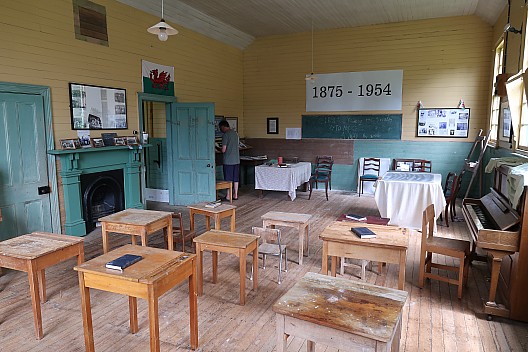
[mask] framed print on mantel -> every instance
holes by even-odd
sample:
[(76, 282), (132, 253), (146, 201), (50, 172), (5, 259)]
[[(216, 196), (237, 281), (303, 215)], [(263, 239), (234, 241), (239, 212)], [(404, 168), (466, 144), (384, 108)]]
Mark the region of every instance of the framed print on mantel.
[(278, 117), (269, 117), (271, 118), (267, 118), (267, 134), (278, 134), (279, 132), (279, 121)]

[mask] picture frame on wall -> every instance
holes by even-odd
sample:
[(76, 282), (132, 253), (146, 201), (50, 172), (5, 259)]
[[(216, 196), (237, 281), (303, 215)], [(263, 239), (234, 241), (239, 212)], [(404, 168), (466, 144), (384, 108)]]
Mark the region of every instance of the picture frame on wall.
[(279, 132), (279, 121), (278, 117), (269, 117), (271, 118), (267, 118), (267, 134), (278, 134)]
[(231, 129), (238, 133), (238, 117), (226, 117), (225, 120), (229, 123), (230, 129)]
[(221, 138), (222, 136), (222, 132), (220, 131), (219, 124), (221, 121), (225, 119), (223, 115), (215, 115), (215, 121), (214, 119), (215, 127), (215, 138)]
[(76, 83), (69, 83), (71, 122), (72, 130), (88, 130), (103, 129), (108, 130), (127, 129), (127, 120), (126, 89), (107, 87)]
[(462, 138), (467, 138), (469, 133), (470, 108), (420, 108), (417, 113), (417, 126), (416, 137)]

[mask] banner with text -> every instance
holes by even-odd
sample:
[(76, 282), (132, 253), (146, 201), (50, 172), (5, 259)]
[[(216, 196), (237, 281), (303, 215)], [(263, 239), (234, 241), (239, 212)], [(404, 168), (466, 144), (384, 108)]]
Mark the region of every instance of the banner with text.
[(326, 74), (317, 74), (317, 79), (314, 81), (306, 81), (306, 112), (344, 111), (402, 110), (402, 92), (403, 70), (385, 70), (383, 71), (355, 72), (349, 72)]

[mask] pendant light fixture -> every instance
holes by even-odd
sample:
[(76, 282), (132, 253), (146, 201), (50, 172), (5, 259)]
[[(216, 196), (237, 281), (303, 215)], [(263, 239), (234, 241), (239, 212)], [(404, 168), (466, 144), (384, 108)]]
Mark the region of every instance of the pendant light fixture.
[(164, 9), (164, 5), (163, 0), (161, 0), (161, 18), (160, 22), (153, 26), (147, 29), (148, 32), (157, 35), (159, 40), (161, 41), (165, 41), (167, 40), (169, 35), (174, 35), (178, 33), (178, 30), (175, 29), (165, 22), (164, 17), (163, 19)]
[(317, 77), (314, 73), (314, 31), (313, 20), (312, 18), (311, 31), (311, 73), (306, 75), (305, 80), (308, 81), (313, 84), (317, 78)]

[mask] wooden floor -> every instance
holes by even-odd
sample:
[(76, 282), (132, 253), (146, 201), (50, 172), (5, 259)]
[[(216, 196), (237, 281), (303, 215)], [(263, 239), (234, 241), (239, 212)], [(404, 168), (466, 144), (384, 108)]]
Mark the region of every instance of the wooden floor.
[[(324, 192), (318, 191), (308, 201), (306, 193), (299, 192), (296, 200), (291, 202), (285, 192), (268, 192), (262, 199), (252, 190), (241, 191), (237, 204), (236, 220), (237, 232), (250, 232), (252, 226), (261, 226), (260, 216), (269, 211), (301, 212), (315, 215), (310, 224), (310, 252), (302, 267), (290, 261), (281, 285), (277, 285), (276, 258), (269, 258), (267, 270), (260, 270), (258, 292), (249, 291), (245, 306), (238, 305), (239, 279), (237, 257), (219, 254), (219, 281), (215, 286), (211, 282), (210, 254), (205, 255), (204, 294), (198, 301), (199, 333), (199, 351), (273, 351), (275, 347), (275, 316), (271, 309), (274, 302), (308, 271), (319, 272), (321, 268), (321, 255), (322, 243), (318, 238), (319, 233), (342, 213), (351, 212), (368, 215), (379, 215), (373, 198), (341, 192), (330, 192), (330, 201), (325, 201)], [(426, 283), (424, 290), (417, 287), (419, 255), (419, 233), (412, 232), (407, 260), (405, 289), (410, 293), (404, 309), (401, 343), (401, 351), (528, 351), (528, 324), (499, 318), (488, 321), (481, 308), (482, 301), (486, 299), (489, 273), (484, 263), (474, 263), (470, 269), (468, 286), (464, 291), (462, 301), (456, 298), (456, 287), (434, 281)], [(0, 351), (84, 351), (84, 344), (77, 273), (72, 270), (76, 260), (70, 260), (47, 270), (48, 300), (42, 307), (44, 339), (36, 341), (27, 276), (23, 273), (5, 269), (0, 279)], [(143, 352), (149, 350), (149, 339), (147, 307), (145, 300), (138, 300), (139, 332), (135, 335), (128, 332), (128, 301), (125, 296), (92, 290), (91, 295), (95, 344), (97, 351)], [(161, 351), (184, 351), (189, 349), (188, 284), (182, 284), (161, 297), (159, 306)], [(397, 288), (398, 270), (397, 265), (389, 265), (382, 275), (367, 270), (367, 282)], [(102, 254), (101, 230), (97, 229), (85, 238), (86, 260)], [(442, 235), (457, 238), (467, 238), (468, 234), (465, 223), (461, 222), (448, 227), (438, 226)], [(297, 260), (297, 236), (292, 229), (284, 228), (283, 234), (289, 245), (288, 259)], [(307, 347), (304, 339), (292, 338), (287, 351), (304, 351)], [(153, 203), (150, 208), (184, 211), (188, 227), (188, 213), (185, 208)], [(112, 235), (109, 240), (113, 247), (129, 242), (128, 236)], [(346, 277), (358, 281), (360, 267), (346, 267)], [(163, 247), (163, 235), (151, 235), (150, 246)], [(333, 352), (337, 350), (317, 344), (316, 352)], [(198, 233), (206, 230), (203, 217), (198, 216)], [(228, 225), (226, 220), (222, 225), (226, 230)]]

